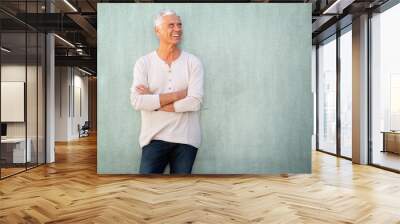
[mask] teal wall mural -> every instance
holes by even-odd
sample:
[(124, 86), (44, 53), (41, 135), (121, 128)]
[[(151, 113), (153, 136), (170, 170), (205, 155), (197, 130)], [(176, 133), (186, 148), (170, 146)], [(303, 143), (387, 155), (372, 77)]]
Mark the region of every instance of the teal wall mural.
[(205, 70), (204, 103), (201, 110), (202, 142), (193, 169), (193, 173), (222, 174), (265, 173), (311, 173), (311, 140), (313, 125), (313, 102), (311, 88), (311, 4), (146, 4), (117, 4), (103, 3), (98, 5), (98, 174), (138, 174), (141, 152), (138, 141), (140, 125), (140, 114), (131, 107), (129, 98), (134, 63), (141, 56), (156, 49), (158, 45), (153, 26), (153, 16), (163, 9), (172, 9), (180, 15), (183, 23), (184, 38), (180, 48), (197, 56), (202, 62)]

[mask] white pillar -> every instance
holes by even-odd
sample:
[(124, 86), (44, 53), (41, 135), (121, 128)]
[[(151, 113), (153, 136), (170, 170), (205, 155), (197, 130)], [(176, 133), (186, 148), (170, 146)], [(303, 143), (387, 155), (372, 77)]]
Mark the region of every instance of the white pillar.
[[(54, 34), (50, 33), (46, 35), (46, 63), (47, 61), (46, 70), (46, 105), (47, 103), (46, 110), (46, 163), (50, 163), (55, 162), (55, 147), (54, 143), (55, 125), (55, 47)], [(54, 12), (54, 7), (52, 3), (48, 0), (46, 6), (48, 8), (47, 12)]]

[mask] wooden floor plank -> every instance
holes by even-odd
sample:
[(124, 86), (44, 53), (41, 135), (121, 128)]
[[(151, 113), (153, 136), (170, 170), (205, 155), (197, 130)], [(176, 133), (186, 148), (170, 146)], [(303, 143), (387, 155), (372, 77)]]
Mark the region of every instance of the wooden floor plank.
[(369, 166), (356, 165), (347, 160), (341, 159), (319, 152), (313, 152), (313, 174), (265, 175), (195, 175), (188, 177), (167, 176), (147, 177), (136, 175), (96, 175), (96, 135), (76, 141), (56, 144), (56, 163), (42, 166), (0, 181), (0, 223), (375, 223), (400, 223), (400, 175)]

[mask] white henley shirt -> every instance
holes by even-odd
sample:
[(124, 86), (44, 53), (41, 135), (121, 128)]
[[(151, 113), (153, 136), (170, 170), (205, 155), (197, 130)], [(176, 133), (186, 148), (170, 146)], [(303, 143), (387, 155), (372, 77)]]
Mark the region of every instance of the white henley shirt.
[[(203, 68), (199, 58), (182, 50), (179, 57), (169, 66), (158, 55), (155, 50), (137, 60), (134, 67), (130, 98), (131, 104), (135, 110), (141, 110), (141, 128), (139, 140), (140, 148), (146, 145), (152, 140), (161, 140), (169, 142), (188, 144), (193, 146), (199, 149), (201, 142), (201, 130), (199, 116), (199, 111), (201, 107), (203, 94)], [(175, 112), (156, 111), (160, 106), (159, 94), (168, 93), (185, 89), (188, 88), (187, 96), (183, 99), (174, 102)], [(141, 95), (136, 92), (136, 86), (143, 85), (147, 87), (152, 94), (147, 94)]]

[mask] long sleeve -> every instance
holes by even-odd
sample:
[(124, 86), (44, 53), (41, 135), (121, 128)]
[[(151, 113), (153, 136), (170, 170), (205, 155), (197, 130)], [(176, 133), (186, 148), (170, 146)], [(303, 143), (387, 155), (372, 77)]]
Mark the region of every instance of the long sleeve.
[(204, 74), (203, 67), (200, 61), (196, 57), (191, 63), (190, 70), (190, 74), (188, 88), (188, 93), (186, 98), (174, 102), (174, 106), (175, 112), (180, 112), (199, 111), (203, 102), (203, 84)]
[(142, 95), (138, 94), (136, 90), (136, 86), (141, 85), (145, 85), (146, 87), (150, 86), (148, 84), (146, 71), (145, 66), (146, 66), (144, 58), (143, 57), (139, 59), (138, 60), (135, 64), (133, 72), (133, 82), (130, 91), (130, 100), (131, 104), (135, 110), (140, 110), (153, 111), (160, 108), (160, 104), (159, 95), (157, 94), (148, 94)]
[[(131, 103), (134, 108), (140, 110), (141, 120), (139, 143), (142, 148), (154, 139), (176, 143), (187, 144), (199, 148), (201, 144), (201, 131), (199, 111), (203, 100), (203, 68), (199, 59), (194, 55), (182, 51), (180, 57), (169, 66), (158, 56), (156, 50), (140, 58), (136, 63), (133, 74), (134, 78), (131, 91)], [(180, 100), (172, 102), (172, 98), (164, 104), (174, 106), (175, 112), (169, 112), (161, 110), (157, 110), (160, 105), (160, 96), (182, 90), (187, 88), (187, 96)], [(149, 87), (151, 93), (160, 95), (137, 95), (135, 86), (142, 85)]]

